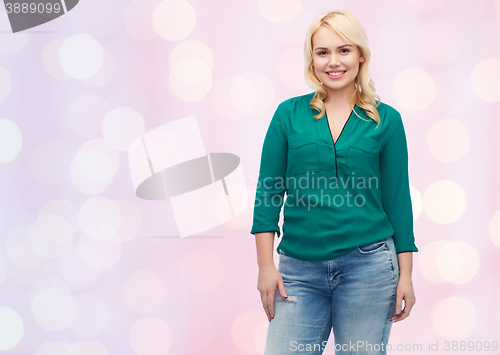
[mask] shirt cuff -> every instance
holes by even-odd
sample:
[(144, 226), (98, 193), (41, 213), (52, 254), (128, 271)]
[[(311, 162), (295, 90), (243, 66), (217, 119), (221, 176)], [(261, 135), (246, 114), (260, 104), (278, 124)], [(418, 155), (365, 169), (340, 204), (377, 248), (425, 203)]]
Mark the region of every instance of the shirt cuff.
[(279, 239), (280, 235), (280, 230), (279, 226), (272, 224), (267, 224), (265, 225), (253, 226), (250, 232), (252, 234), (264, 232), (276, 232)]
[(412, 252), (418, 252), (418, 250), (414, 243), (410, 244), (405, 244), (396, 246), (396, 253), (407, 252), (411, 251)]

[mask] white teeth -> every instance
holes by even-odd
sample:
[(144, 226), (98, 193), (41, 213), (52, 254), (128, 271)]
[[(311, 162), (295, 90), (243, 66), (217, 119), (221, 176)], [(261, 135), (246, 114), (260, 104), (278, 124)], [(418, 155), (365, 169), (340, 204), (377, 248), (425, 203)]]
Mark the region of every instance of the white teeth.
[(331, 72), (327, 72), (328, 75), (335, 76), (339, 76), (345, 73), (345, 71), (341, 72), (336, 72), (338, 73)]

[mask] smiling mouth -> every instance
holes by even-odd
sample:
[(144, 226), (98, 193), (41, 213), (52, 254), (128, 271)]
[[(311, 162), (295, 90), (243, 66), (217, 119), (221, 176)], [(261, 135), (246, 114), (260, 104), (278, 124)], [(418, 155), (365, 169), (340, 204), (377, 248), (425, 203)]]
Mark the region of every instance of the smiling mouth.
[(340, 76), (344, 74), (347, 70), (343, 71), (333, 72), (326, 72), (327, 75), (335, 77), (336, 76)]

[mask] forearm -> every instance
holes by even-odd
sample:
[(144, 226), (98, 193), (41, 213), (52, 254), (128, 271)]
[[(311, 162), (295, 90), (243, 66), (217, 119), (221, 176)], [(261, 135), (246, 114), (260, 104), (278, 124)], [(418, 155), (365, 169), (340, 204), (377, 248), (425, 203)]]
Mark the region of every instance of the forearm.
[(400, 277), (407, 278), (411, 280), (412, 271), (413, 257), (413, 252), (402, 252), (397, 254), (398, 258), (399, 269), (400, 273)]
[(267, 232), (255, 233), (256, 244), (257, 254), (257, 262), (259, 267), (274, 264), (273, 257), (274, 239), (275, 231), (271, 232)]

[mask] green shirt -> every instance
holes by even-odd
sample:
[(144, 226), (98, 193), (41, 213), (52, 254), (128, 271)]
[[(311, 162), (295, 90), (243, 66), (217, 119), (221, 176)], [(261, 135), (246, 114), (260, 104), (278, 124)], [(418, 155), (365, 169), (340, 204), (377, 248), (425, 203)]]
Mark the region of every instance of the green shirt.
[(407, 142), (401, 117), (398, 111), (383, 102), (377, 107), (381, 120), (379, 127), (357, 104), (353, 109), (338, 139), (334, 144), (326, 115), (317, 121), (313, 116), (319, 112), (309, 106), (315, 92), (286, 100), (279, 105), (271, 121), (263, 143), (260, 169), (255, 198), (252, 234), (273, 231), (280, 237), (279, 218), (283, 205), (283, 234), (278, 247), (288, 255), (301, 260), (322, 261), (337, 258), (357, 248), (393, 236), (397, 252), (418, 251), (414, 241), (412, 209), (409, 188)]

